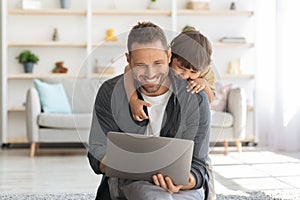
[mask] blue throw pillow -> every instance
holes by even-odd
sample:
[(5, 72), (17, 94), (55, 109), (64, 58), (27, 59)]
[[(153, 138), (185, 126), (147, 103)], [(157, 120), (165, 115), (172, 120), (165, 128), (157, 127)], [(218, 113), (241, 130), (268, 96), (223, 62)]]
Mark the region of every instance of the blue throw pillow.
[(35, 88), (37, 89), (39, 95), (42, 108), (45, 113), (55, 113), (70, 114), (71, 112), (71, 108), (64, 88), (62, 84), (61, 83), (57, 84), (49, 84), (36, 79), (34, 81)]

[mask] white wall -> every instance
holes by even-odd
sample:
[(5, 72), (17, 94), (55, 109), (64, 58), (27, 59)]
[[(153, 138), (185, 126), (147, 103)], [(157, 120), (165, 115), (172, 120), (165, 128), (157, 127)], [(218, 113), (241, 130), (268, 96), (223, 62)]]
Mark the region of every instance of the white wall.
[(300, 82), (299, 79), (299, 66), (298, 68), (299, 56), (298, 50), (300, 43), (299, 37), (300, 32), (296, 25), (300, 16), (299, 11), (300, 1), (286, 0), (270, 0), (266, 2), (260, 0), (259, 4), (260, 18), (258, 32), (259, 39), (258, 44), (260, 45), (258, 49), (258, 83), (259, 87), (258, 96), (258, 109), (259, 114), (257, 119), (259, 120), (258, 129), (262, 138), (262, 142), (277, 150), (296, 151), (300, 151), (300, 138), (299, 134), (300, 130), (300, 96), (298, 90)]
[(259, 132), (260, 144), (264, 145), (268, 145), (268, 134), (271, 122), (269, 121), (271, 116), (269, 111), (273, 109), (274, 105), (275, 90), (274, 86), (275, 82), (274, 77), (276, 68), (275, 64), (276, 48), (276, 0), (269, 0), (267, 1), (257, 1), (256, 5), (257, 21), (256, 27), (257, 49), (257, 57), (256, 78), (257, 82), (256, 93), (256, 117), (257, 131)]

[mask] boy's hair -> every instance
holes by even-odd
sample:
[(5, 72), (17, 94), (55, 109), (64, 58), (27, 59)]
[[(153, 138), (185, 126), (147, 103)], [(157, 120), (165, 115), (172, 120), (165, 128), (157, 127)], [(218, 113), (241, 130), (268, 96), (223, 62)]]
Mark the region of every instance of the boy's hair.
[(132, 44), (134, 43), (145, 44), (153, 42), (160, 41), (163, 47), (163, 49), (167, 51), (168, 49), (168, 45), (166, 37), (164, 31), (158, 26), (150, 22), (138, 22), (138, 24), (133, 27), (130, 32), (128, 37), (127, 46), (127, 47), (129, 54), (132, 50)]
[(176, 37), (172, 40), (170, 47), (171, 47), (172, 52), (171, 63), (175, 57), (176, 58), (177, 58), (183, 67), (188, 69), (192, 69), (196, 71), (202, 71), (205, 67), (209, 66), (211, 62), (212, 48), (210, 41), (202, 34), (198, 31), (194, 30), (189, 30), (181, 33)]

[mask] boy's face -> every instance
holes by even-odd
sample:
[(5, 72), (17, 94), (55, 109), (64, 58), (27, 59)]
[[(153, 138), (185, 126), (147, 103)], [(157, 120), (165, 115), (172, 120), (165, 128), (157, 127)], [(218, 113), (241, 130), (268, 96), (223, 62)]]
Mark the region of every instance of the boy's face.
[(127, 60), (132, 70), (133, 75), (135, 79), (139, 84), (141, 92), (149, 96), (155, 96), (163, 94), (168, 88), (169, 79), (168, 75), (169, 69), (168, 63), (171, 55), (170, 51), (166, 52), (163, 47), (160, 41), (147, 44), (132, 43), (132, 49), (131, 54), (126, 54)]
[(200, 73), (199, 71), (196, 71), (192, 69), (188, 69), (181, 65), (181, 63), (177, 58), (173, 58), (172, 62), (171, 63), (171, 67), (176, 75), (180, 78), (183, 79), (189, 79), (193, 80), (199, 77)]

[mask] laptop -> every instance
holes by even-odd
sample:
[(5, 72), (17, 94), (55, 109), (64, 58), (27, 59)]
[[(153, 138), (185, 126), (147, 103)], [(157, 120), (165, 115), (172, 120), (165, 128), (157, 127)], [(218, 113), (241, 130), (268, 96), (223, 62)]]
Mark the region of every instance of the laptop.
[(127, 179), (152, 181), (152, 176), (160, 172), (165, 176), (170, 176), (175, 185), (184, 185), (188, 184), (194, 145), (193, 141), (189, 140), (173, 138), (159, 137), (128, 133), (113, 132), (109, 132), (107, 137), (106, 168), (106, 176), (111, 177), (115, 177)]

